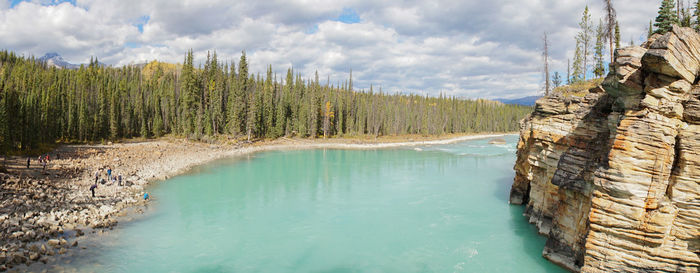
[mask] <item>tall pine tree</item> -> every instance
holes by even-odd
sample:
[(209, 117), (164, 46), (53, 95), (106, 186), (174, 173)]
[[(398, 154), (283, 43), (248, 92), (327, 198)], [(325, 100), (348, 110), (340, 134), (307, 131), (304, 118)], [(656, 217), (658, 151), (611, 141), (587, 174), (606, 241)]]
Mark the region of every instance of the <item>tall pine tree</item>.
[(601, 21), (598, 26), (596, 30), (596, 41), (594, 49), (594, 65), (593, 72), (596, 77), (600, 77), (604, 75), (605, 71), (604, 51), (605, 43), (604, 44), (605, 35), (603, 26), (603, 22)]
[(580, 75), (585, 82), (586, 76), (588, 69), (588, 63), (591, 49), (592, 45), (593, 27), (591, 21), (591, 17), (588, 6), (586, 6), (583, 13), (581, 21), (579, 24), (580, 30), (576, 37), (577, 43), (579, 44), (578, 57), (580, 69)]
[(675, 9), (675, 0), (663, 0), (660, 7), (658, 12), (658, 16), (656, 17), (654, 26), (656, 27), (655, 33), (662, 34), (672, 30), (672, 24), (679, 24), (679, 19), (677, 13)]

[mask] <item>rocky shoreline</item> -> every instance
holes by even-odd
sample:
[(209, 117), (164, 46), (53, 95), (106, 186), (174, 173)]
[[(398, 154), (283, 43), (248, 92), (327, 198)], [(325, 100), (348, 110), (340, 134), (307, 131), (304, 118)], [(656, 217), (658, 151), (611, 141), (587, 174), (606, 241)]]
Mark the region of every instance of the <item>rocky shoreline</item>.
[[(473, 139), (499, 137), (504, 134), (453, 135), (442, 138), (415, 137), (365, 139), (332, 139), (328, 140), (290, 139), (284, 138), (272, 141), (243, 144), (208, 144), (171, 138), (148, 141), (105, 145), (63, 145), (51, 153), (52, 159), (44, 170), (33, 157), (30, 166), (26, 168), (26, 157), (8, 159), (8, 173), (0, 173), (0, 271), (19, 271), (36, 262), (51, 264), (58, 256), (69, 252), (71, 248), (86, 248), (78, 242), (85, 237), (113, 228), (118, 222), (118, 218), (126, 214), (127, 209), (134, 208), (137, 213), (143, 213), (142, 206), (148, 202), (141, 199), (149, 182), (167, 179), (187, 171), (194, 167), (219, 159), (272, 150), (329, 148), (334, 149), (372, 149), (419, 145), (445, 144)], [(89, 189), (95, 180), (95, 172), (99, 171), (101, 178), (107, 178), (106, 170), (109, 166), (115, 176), (122, 175), (124, 186), (108, 181), (104, 184), (99, 183), (93, 198)]]

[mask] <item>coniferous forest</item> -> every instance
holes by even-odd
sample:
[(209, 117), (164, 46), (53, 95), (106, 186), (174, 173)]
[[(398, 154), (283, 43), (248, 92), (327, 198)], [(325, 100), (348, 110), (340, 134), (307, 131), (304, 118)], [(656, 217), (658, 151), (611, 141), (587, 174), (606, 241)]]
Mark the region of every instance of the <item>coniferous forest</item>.
[(275, 138), (283, 136), (318, 137), (364, 135), (390, 135), (413, 134), (436, 135), (448, 133), (504, 132), (517, 131), (519, 120), (531, 111), (531, 107), (507, 105), (487, 100), (469, 100), (443, 96), (436, 97), (400, 94), (387, 94), (373, 89), (358, 91), (353, 90), (352, 74), (344, 83), (321, 83), (317, 73), (313, 79), (305, 79), (290, 68), (283, 78), (273, 74), (271, 65), (264, 76), (249, 73), (245, 51), (237, 64), (219, 62), (216, 53), (209, 55), (203, 67), (194, 67), (192, 51), (188, 52), (182, 65), (153, 62), (145, 65), (116, 68), (100, 65), (96, 59), (78, 69), (61, 69), (49, 67), (33, 58), (20, 57), (9, 51), (0, 51), (0, 143), (2, 151), (17, 150), (29, 150), (41, 143), (96, 141), (136, 137), (158, 137), (169, 134), (196, 139), (222, 135), (243, 139)]

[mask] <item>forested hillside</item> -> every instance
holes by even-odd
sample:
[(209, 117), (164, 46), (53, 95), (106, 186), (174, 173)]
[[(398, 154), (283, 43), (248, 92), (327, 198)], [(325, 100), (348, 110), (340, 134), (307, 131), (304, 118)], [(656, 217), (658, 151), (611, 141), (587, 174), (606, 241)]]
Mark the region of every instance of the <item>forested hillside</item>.
[(467, 100), (441, 96), (433, 97), (382, 93), (375, 90), (353, 91), (352, 76), (342, 84), (321, 83), (317, 73), (314, 79), (304, 79), (289, 68), (284, 79), (273, 74), (270, 66), (265, 76), (249, 74), (245, 52), (237, 65), (219, 62), (215, 53), (209, 57), (203, 67), (195, 68), (191, 51), (187, 53), (183, 65), (177, 65), (153, 62), (143, 67), (131, 66), (115, 68), (98, 65), (97, 59), (77, 70), (51, 68), (32, 58), (28, 59), (7, 51), (0, 51), (0, 142), (3, 151), (30, 149), (40, 143), (52, 143), (56, 141), (94, 141), (135, 137), (158, 137), (168, 133), (195, 139), (223, 134), (241, 138), (274, 138), (287, 135), (310, 137), (354, 135), (441, 134), (448, 133), (517, 131), (519, 120), (533, 108), (498, 103), (485, 100)]

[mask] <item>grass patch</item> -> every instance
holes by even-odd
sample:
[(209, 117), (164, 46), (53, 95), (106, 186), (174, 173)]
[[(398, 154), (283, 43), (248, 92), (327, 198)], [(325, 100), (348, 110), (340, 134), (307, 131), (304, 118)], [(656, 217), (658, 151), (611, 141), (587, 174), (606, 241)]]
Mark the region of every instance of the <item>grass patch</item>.
[(588, 90), (593, 88), (603, 83), (604, 78), (602, 77), (594, 79), (591, 80), (578, 82), (567, 85), (556, 87), (552, 92), (556, 94), (561, 94), (567, 96), (573, 96), (582, 97), (589, 93)]

